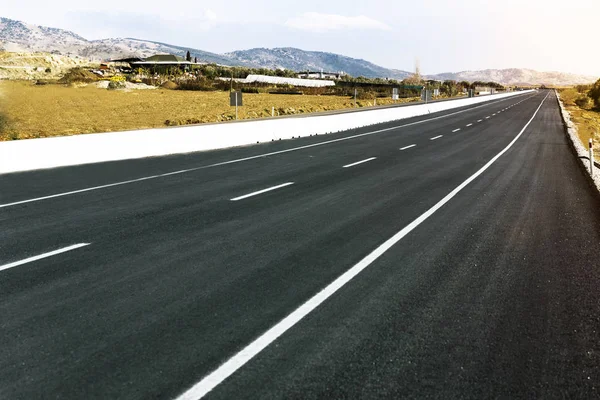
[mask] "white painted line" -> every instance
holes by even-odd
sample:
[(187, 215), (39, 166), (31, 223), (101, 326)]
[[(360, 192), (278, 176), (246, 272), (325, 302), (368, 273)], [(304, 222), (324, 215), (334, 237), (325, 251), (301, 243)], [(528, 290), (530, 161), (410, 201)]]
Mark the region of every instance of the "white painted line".
[(486, 116), (485, 119), (489, 119), (490, 117), (491, 116)]
[(473, 123), (470, 123), (465, 126), (468, 127), (469, 127), (473, 125)]
[(494, 116), (497, 114), (495, 113), (493, 114), (491, 115)]
[(443, 137), (443, 135), (440, 135), (430, 138), (430, 140), (435, 140), (439, 138)]
[(80, 243), (53, 251), (36, 256), (25, 259), (0, 266), (0, 271), (1, 271), (18, 266), (52, 256), (86, 246), (87, 246), (91, 243)]
[(367, 159), (353, 163), (352, 164), (344, 165), (343, 168), (347, 168), (351, 167), (364, 163), (371, 161), (375, 159), (376, 159), (376, 157), (372, 157)]
[(35, 198), (3, 204), (0, 204), (0, 208), (4, 208), (39, 201), (102, 189), (139, 182), (147, 180), (196, 171), (204, 169), (237, 163), (300, 150), (353, 139), (398, 129), (448, 117), (491, 105), (501, 101), (505, 101), (506, 99), (499, 100), (444, 115), (397, 126), (331, 140), (311, 144), (283, 150), (237, 159), (186, 169), (134, 179), (103, 185), (76, 190)]
[(485, 171), (513, 146), (533, 120), (542, 106), (549, 93), (542, 101), (532, 117), (524, 127), (508, 145), (481, 168), (424, 213), (391, 237), (360, 261), (268, 330), (233, 356), (211, 373), (180, 395), (176, 400), (197, 400), (203, 397), (253, 358), (283, 334), (291, 328), (359, 274), (408, 234), (426, 220), (448, 202)]
[(480, 120), (476, 121), (479, 123), (483, 121), (481, 118)]
[(452, 131), (453, 133), (456, 132), (460, 131), (462, 129), (459, 128), (457, 129), (456, 129)]
[(261, 194), (267, 192), (274, 190), (294, 184), (294, 182), (288, 182), (283, 184), (282, 184), (264, 189), (254, 192), (245, 195), (230, 199), (232, 201), (236, 201)]
[(416, 146), (416, 144), (414, 144), (400, 148), (400, 150), (405, 150)]

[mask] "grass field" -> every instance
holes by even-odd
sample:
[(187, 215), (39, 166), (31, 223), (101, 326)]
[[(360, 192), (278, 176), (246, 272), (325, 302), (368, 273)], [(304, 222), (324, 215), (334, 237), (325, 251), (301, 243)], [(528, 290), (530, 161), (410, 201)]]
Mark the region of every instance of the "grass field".
[[(0, 140), (8, 140), (149, 128), (195, 123), (218, 122), (235, 119), (235, 109), (229, 106), (229, 93), (169, 90), (164, 89), (120, 91), (101, 89), (93, 86), (77, 87), (52, 84), (39, 86), (23, 81), (1, 81), (0, 86), (0, 115), (4, 114), (6, 119), (4, 131), (0, 131)], [(275, 115), (287, 115), (350, 108), (354, 107), (354, 101), (348, 97), (296, 95), (243, 94), (244, 106), (239, 108), (239, 119), (245, 119), (267, 117), (271, 115), (271, 107), (275, 107)], [(372, 106), (372, 101), (359, 100), (358, 107)], [(378, 99), (377, 104), (392, 104), (392, 99)], [(401, 101), (414, 101), (419, 99), (412, 98)]]

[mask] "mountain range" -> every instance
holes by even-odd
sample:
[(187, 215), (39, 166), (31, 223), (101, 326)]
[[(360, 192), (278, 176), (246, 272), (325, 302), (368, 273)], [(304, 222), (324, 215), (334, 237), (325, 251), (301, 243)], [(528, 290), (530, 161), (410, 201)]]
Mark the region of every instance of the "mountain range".
[[(401, 80), (411, 75), (408, 71), (386, 68), (362, 59), (357, 59), (333, 53), (308, 51), (295, 48), (258, 48), (218, 54), (192, 48), (133, 38), (114, 38), (98, 40), (88, 40), (70, 31), (54, 28), (34, 25), (19, 21), (0, 17), (0, 50), (12, 52), (43, 52), (87, 58), (91, 60), (103, 60), (135, 56), (144, 57), (159, 53), (168, 53), (183, 56), (189, 51), (192, 57), (196, 57), (199, 61), (234, 66), (260, 67), (273, 69), (284, 68), (299, 71), (309, 70), (334, 72), (343, 71), (352, 76), (358, 76), (388, 78)], [(597, 77), (555, 72), (540, 72), (528, 69), (510, 68), (512, 69), (492, 69), (430, 75), (426, 78), (441, 80), (493, 81), (509, 85), (524, 84), (570, 85), (594, 82)]]

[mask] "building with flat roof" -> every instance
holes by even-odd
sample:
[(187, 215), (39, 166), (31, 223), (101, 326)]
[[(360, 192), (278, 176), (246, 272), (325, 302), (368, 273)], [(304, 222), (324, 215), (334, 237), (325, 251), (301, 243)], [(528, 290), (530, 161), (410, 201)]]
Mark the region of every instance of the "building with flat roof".
[(160, 68), (160, 69), (172, 67), (176, 67), (188, 70), (193, 63), (179, 56), (168, 54), (159, 54), (147, 58), (143, 60), (139, 61), (134, 61), (130, 62), (131, 68), (143, 68), (153, 70)]

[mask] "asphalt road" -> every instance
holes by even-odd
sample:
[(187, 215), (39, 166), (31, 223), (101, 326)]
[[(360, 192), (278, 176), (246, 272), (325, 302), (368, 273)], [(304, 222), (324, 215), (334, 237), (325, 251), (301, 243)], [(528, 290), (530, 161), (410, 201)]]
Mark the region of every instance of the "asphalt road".
[[(224, 399), (257, 398), (597, 398), (600, 379), (599, 311), (600, 303), (600, 200), (588, 183), (566, 141), (554, 92), (542, 92), (343, 133), (218, 151), (0, 175), (0, 398), (5, 399), (171, 399), (186, 393), (194, 398), (211, 375), (206, 398)], [(350, 272), (359, 271), (332, 290), (331, 285)]]

